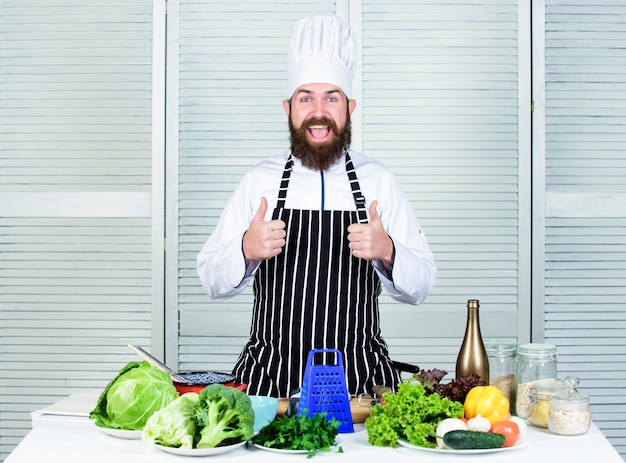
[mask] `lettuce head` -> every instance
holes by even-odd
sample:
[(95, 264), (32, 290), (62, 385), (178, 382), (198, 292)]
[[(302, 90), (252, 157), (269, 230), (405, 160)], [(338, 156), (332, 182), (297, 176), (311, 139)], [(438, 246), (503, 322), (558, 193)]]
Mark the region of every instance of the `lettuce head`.
[(143, 430), (142, 436), (142, 440), (165, 446), (189, 449), (194, 448), (194, 441), (197, 429), (196, 423), (193, 419), (194, 410), (194, 406), (198, 400), (199, 395), (194, 392), (189, 392), (184, 394), (160, 410), (154, 413), (148, 420)]
[(178, 393), (169, 374), (145, 361), (139, 362), (130, 362), (120, 370), (118, 374), (106, 387), (101, 394), (95, 408), (90, 414), (90, 418), (95, 420), (95, 424), (101, 427), (131, 430), (142, 430), (150, 416), (178, 398)]

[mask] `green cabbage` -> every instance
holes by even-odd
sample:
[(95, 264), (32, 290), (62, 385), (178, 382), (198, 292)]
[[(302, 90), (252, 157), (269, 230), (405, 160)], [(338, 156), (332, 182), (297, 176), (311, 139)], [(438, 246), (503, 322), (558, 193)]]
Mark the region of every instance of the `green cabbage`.
[(192, 418), (194, 406), (198, 400), (199, 394), (193, 392), (189, 392), (182, 395), (162, 409), (154, 413), (148, 420), (144, 428), (142, 435), (142, 440), (165, 446), (189, 449), (194, 448), (194, 439), (197, 427), (195, 422)]
[(90, 418), (94, 420), (96, 425), (107, 428), (134, 430), (142, 430), (150, 416), (178, 398), (178, 393), (169, 374), (145, 361), (131, 362), (121, 369), (116, 377), (108, 384), (99, 397), (96, 407), (90, 414)]

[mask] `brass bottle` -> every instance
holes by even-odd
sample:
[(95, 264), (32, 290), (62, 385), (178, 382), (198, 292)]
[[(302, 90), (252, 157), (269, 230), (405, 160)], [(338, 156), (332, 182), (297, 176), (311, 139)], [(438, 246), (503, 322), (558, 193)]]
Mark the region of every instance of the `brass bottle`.
[(456, 366), (456, 377), (457, 379), (470, 374), (476, 374), (487, 384), (489, 384), (489, 363), (488, 358), (481, 334), (479, 319), (479, 301), (474, 299), (469, 299), (467, 305), (467, 318), (465, 334), (457, 359)]

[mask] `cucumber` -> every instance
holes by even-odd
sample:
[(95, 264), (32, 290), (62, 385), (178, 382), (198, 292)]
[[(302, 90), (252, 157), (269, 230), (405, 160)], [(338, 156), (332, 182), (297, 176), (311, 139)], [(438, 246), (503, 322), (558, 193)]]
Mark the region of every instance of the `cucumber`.
[(503, 447), (505, 440), (505, 435), (496, 433), (476, 431), (454, 430), (446, 433), (443, 437), (443, 441), (449, 448), (458, 450), (475, 449), (490, 449)]

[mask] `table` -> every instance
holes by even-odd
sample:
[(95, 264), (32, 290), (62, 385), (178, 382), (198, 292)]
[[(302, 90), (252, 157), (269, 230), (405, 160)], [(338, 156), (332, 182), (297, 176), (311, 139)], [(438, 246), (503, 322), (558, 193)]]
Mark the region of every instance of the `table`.
[[(194, 458), (172, 455), (162, 451), (147, 442), (114, 438), (97, 429), (87, 416), (97, 398), (97, 394), (92, 396), (77, 394), (32, 414), (33, 428), (7, 458), (4, 463), (30, 463), (41, 461), (48, 463), (69, 463), (78, 462), (101, 463), (165, 463), (209, 461), (213, 463), (237, 462), (274, 463), (281, 461), (308, 461), (305, 454), (292, 454), (271, 452), (255, 448), (241, 447), (231, 452), (220, 455)], [(424, 462), (458, 463), (462, 461), (491, 461), (499, 463), (527, 463), (531, 461), (541, 463), (556, 463), (562, 461), (595, 461), (605, 463), (624, 463), (623, 459), (593, 422), (590, 431), (583, 436), (559, 436), (542, 429), (529, 426), (528, 443), (525, 447), (495, 453), (475, 455), (442, 453), (418, 450), (404, 447), (384, 448), (372, 446), (367, 441), (367, 433), (361, 424), (355, 425), (355, 432), (350, 434), (339, 434), (343, 453), (319, 453), (313, 461), (332, 459), (336, 463), (360, 461), (392, 461), (396, 463), (413, 463), (417, 460)]]

